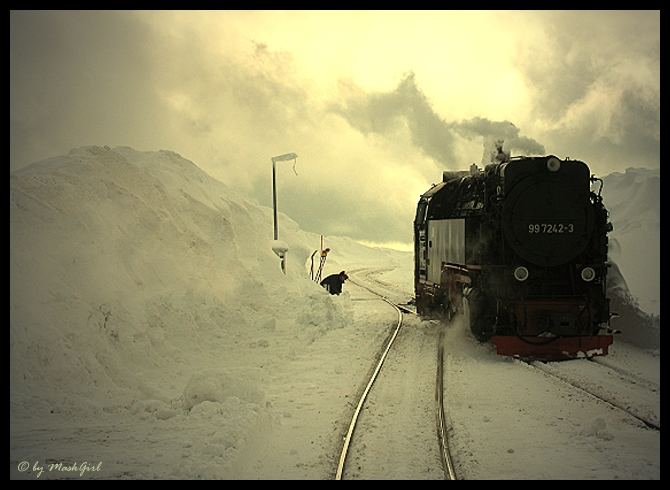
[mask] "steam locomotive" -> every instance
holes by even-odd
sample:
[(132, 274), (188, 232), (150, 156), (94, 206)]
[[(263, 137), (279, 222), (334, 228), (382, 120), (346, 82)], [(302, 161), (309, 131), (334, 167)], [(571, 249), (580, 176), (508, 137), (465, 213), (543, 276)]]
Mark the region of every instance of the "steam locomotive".
[[(415, 270), (415, 299), (418, 314), (451, 319), (467, 301), (471, 331), (479, 341), (492, 341), (500, 355), (547, 360), (555, 360), (606, 354), (614, 338), (608, 332), (610, 313), (606, 292), (608, 232), (613, 230), (601, 198), (602, 180), (591, 175), (585, 162), (549, 156), (508, 158), (480, 169), (473, 164), (468, 172), (443, 172), (443, 181), (433, 186), (419, 198), (414, 224)], [(597, 181), (600, 185), (597, 193), (591, 188)]]

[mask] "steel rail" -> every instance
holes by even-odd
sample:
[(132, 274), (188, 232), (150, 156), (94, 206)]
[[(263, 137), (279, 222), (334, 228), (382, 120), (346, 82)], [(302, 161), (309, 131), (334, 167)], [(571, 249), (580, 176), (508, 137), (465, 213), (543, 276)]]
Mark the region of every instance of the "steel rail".
[[(394, 307), (401, 310), (406, 313), (412, 314), (418, 316), (417, 312), (411, 309), (396, 303), (394, 303), (382, 294), (356, 281), (355, 281), (350, 278), (349, 281), (357, 286), (362, 288), (377, 296)], [(351, 273), (353, 274), (359, 272), (367, 270), (365, 269), (361, 269)]]
[(643, 385), (651, 391), (656, 392), (661, 391), (658, 383), (640, 376), (623, 368), (616, 366), (605, 360), (595, 357), (591, 357), (586, 359), (592, 363), (600, 365), (604, 368), (609, 369), (626, 378), (632, 384)]
[[(396, 309), (398, 316), (398, 322), (394, 332), (391, 337), (363, 393), (360, 398), (345, 437), (337, 468), (335, 479), (341, 480), (345, 465), (348, 452), (357, 421), (367, 397), (378, 375), (390, 349), (398, 334), (402, 325), (403, 316), (400, 308), (386, 299), (380, 296), (381, 299)], [(362, 286), (351, 280), (351, 282), (370, 291), (369, 289)]]
[(440, 450), (440, 454), (445, 474), (449, 480), (457, 480), (455, 471), (448, 445), (447, 429), (446, 418), (444, 410), (443, 383), (444, 385), (444, 346), (443, 342), (444, 336), (444, 329), (442, 329), (439, 336), (438, 347), (436, 377), (436, 389), (435, 393), (437, 410), (436, 411), (438, 439)]
[(646, 425), (648, 428), (659, 431), (661, 426), (640, 416), (628, 409), (610, 400), (604, 398), (565, 378), (545, 368), (538, 364), (538, 361), (528, 361), (518, 360), (522, 363), (562, 382), (605, 404), (609, 406), (624, 412)]

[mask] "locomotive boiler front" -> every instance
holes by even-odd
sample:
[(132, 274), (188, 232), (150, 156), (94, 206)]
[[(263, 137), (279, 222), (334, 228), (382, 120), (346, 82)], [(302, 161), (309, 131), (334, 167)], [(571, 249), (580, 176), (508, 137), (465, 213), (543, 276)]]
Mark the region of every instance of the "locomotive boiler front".
[(504, 165), (501, 171), (504, 197), (502, 211), (502, 224), (505, 240), (518, 256), (531, 263), (541, 267), (549, 267), (567, 263), (582, 253), (588, 245), (594, 228), (593, 210), (589, 200), (589, 169), (582, 161), (562, 161), (554, 156), (534, 159), (532, 166), (513, 161)]

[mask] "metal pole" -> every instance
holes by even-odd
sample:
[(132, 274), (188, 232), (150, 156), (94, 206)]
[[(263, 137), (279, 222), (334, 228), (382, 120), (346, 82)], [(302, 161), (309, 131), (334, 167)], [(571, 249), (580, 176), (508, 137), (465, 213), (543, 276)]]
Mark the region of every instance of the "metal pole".
[[(294, 153), (289, 153), (278, 156), (271, 157), (272, 164), (273, 204), (274, 230), (274, 237), (275, 243), (278, 239), (278, 220), (277, 203), (276, 180), (276, 161), (280, 161), (295, 160), (298, 156)], [(283, 272), (286, 273), (286, 259), (287, 249), (280, 252), (275, 252), (281, 257), (281, 267)]]
[(275, 161), (272, 157), (272, 175), (273, 195), (273, 199), (274, 221), (274, 240), (278, 240), (278, 234), (277, 213), (277, 209), (276, 186), (276, 178)]

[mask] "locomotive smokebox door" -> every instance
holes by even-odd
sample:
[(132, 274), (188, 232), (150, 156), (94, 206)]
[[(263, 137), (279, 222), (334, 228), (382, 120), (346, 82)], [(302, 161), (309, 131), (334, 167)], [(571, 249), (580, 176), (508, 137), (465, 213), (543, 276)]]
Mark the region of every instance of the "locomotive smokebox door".
[(518, 255), (533, 264), (543, 267), (549, 267), (567, 263), (582, 253), (588, 245), (593, 232), (594, 218), (592, 206), (589, 199), (589, 170), (582, 162), (571, 161), (561, 163), (556, 157), (550, 157), (547, 163), (539, 161), (532, 168), (515, 169), (513, 161), (505, 171), (505, 195), (503, 207), (503, 231), (507, 241)]

